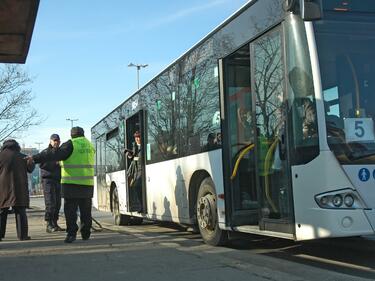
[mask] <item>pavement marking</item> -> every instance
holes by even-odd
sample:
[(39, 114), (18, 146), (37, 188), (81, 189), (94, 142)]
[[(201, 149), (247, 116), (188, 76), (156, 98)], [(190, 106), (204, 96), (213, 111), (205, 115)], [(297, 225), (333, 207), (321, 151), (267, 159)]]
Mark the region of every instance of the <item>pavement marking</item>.
[(318, 257), (304, 254), (298, 254), (294, 256), (306, 259), (323, 263), (345, 267), (349, 268), (354, 269), (365, 271), (373, 273), (375, 272), (375, 270), (369, 267), (357, 265), (349, 263), (339, 261), (323, 258)]

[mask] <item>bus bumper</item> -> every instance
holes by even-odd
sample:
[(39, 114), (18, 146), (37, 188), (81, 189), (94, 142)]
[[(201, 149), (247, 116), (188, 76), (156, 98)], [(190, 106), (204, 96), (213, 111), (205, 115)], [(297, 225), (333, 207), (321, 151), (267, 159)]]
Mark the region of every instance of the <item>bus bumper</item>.
[(371, 210), (364, 210), (366, 216), (374, 232), (375, 235), (375, 210), (373, 209), (369, 209)]
[(375, 220), (375, 211), (367, 212), (367, 210), (359, 209), (354, 210), (352, 209), (344, 210), (342, 209), (338, 210), (314, 208), (309, 210), (304, 216), (304, 221), (296, 219), (295, 230), (296, 228), (296, 240), (306, 240), (323, 238), (338, 237), (360, 236), (365, 235), (370, 235), (374, 234)]

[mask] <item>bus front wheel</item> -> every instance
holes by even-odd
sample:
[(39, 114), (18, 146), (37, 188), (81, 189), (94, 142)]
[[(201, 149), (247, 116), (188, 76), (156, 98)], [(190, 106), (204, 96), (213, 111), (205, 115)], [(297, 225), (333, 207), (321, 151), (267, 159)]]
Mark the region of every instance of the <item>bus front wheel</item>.
[(128, 225), (130, 222), (130, 216), (124, 215), (121, 214), (119, 208), (119, 201), (117, 189), (116, 187), (113, 191), (112, 196), (112, 211), (114, 218), (115, 225), (121, 226), (122, 225)]
[(196, 208), (197, 208), (197, 220), (200, 232), (203, 239), (205, 243), (216, 246), (219, 245), (223, 245), (227, 242), (228, 236), (227, 231), (221, 230), (218, 225), (217, 202), (216, 203), (217, 198), (213, 182), (211, 178), (207, 178), (202, 181), (198, 192)]

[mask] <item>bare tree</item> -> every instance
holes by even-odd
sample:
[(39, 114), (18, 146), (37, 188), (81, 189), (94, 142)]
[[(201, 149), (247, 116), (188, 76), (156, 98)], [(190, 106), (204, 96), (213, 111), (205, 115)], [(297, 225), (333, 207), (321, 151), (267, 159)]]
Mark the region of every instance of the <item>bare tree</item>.
[(260, 130), (262, 134), (268, 138), (273, 138), (277, 132), (282, 121), (281, 111), (283, 90), (283, 83), (284, 79), (283, 70), (283, 65), (280, 47), (281, 42), (277, 33), (268, 36), (258, 41), (255, 45), (255, 65), (254, 69), (255, 79), (255, 92), (257, 96), (256, 110), (257, 120), (257, 126)]
[(20, 65), (7, 64), (0, 67), (0, 142), (4, 141), (6, 138), (15, 137), (19, 137), (25, 131), (32, 126), (38, 125), (43, 121), (35, 109), (30, 106), (33, 99), (32, 92), (30, 86), (32, 80), (26, 72), (22, 69)]

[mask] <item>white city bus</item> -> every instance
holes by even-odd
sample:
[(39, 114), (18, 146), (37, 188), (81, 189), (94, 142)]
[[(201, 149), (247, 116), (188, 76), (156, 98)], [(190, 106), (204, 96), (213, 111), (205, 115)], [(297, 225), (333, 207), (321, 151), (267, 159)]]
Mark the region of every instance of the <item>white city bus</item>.
[[(94, 204), (99, 210), (112, 210), (117, 224), (138, 224), (144, 219), (168, 221), (197, 226), (205, 242), (214, 245), (225, 244), (229, 231), (260, 234), (298, 240), (375, 234), (375, 140), (374, 127), (375, 103), (375, 2), (370, 0), (254, 0), (249, 2), (99, 122), (92, 129), (92, 139), (97, 149)], [(124, 156), (123, 149), (131, 147), (135, 130), (142, 132), (142, 186), (139, 192), (141, 202), (134, 200), (127, 172), (131, 160)]]

